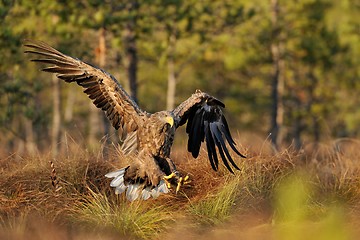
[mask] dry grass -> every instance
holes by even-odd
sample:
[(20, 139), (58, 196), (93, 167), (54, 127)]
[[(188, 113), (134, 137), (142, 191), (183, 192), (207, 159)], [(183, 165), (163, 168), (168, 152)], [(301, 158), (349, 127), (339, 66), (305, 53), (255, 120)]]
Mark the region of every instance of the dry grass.
[[(49, 239), (49, 235), (54, 239), (116, 239), (120, 236), (131, 239), (145, 239), (165, 237), (176, 238), (185, 230), (190, 233), (185, 238), (223, 239), (241, 234), (246, 239), (297, 239), (295, 235), (303, 233), (303, 228), (310, 228), (318, 239), (348, 239), (357, 234), (355, 230), (360, 222), (357, 216), (360, 206), (359, 151), (360, 143), (351, 140), (351, 148), (342, 141), (337, 140), (334, 145), (328, 144), (310, 151), (307, 147), (303, 152), (296, 152), (288, 149), (276, 154), (257, 152), (247, 152), (249, 158), (237, 161), (242, 170), (233, 175), (228, 173), (222, 168), (217, 172), (212, 172), (204, 151), (197, 161), (184, 152), (174, 152), (173, 156), (180, 170), (192, 178), (192, 184), (177, 194), (169, 194), (156, 200), (128, 202), (121, 196), (116, 196), (109, 186), (109, 180), (105, 178), (104, 174), (118, 167), (119, 159), (125, 160), (115, 152), (104, 158), (101, 153), (91, 154), (76, 146), (69, 150), (67, 154), (54, 159), (48, 155), (26, 157), (6, 156), (0, 160), (0, 239)], [(34, 219), (48, 230), (34, 226)], [(336, 234), (331, 231), (335, 225), (340, 227)], [(54, 168), (56, 172), (56, 183), (54, 188)], [(50, 165), (51, 160), (55, 165)]]

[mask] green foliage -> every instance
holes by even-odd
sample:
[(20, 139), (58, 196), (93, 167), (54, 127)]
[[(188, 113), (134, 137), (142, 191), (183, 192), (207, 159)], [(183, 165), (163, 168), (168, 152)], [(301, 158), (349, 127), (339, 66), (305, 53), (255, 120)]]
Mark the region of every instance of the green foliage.
[[(257, 0), (217, 1), (187, 1), (141, 0), (120, 2), (86, 1), (2, 1), (0, 7), (1, 28), (0, 35), (0, 108), (5, 110), (0, 113), (0, 129), (6, 146), (12, 150), (20, 139), (26, 140), (28, 133), (24, 133), (24, 122), (30, 119), (35, 143), (44, 151), (51, 135), (52, 94), (51, 75), (38, 73), (38, 68), (23, 55), (22, 39), (33, 38), (45, 41), (68, 54), (94, 64), (98, 42), (98, 29), (106, 28), (107, 60), (105, 69), (117, 77), (126, 89), (126, 55), (123, 34), (128, 23), (136, 20), (135, 33), (138, 55), (139, 100), (141, 107), (152, 113), (165, 108), (168, 71), (167, 62), (173, 60), (177, 82), (176, 103), (183, 102), (197, 87), (227, 102), (226, 113), (233, 128), (245, 129), (267, 136), (270, 127), (271, 83), (274, 75), (270, 47), (272, 43), (281, 42), (283, 50), (285, 86), (284, 97), (284, 133), (287, 144), (297, 137), (303, 142), (342, 136), (359, 136), (360, 115), (357, 110), (360, 72), (359, 50), (360, 40), (358, 32), (359, 22), (359, 6), (352, 1), (308, 0), (296, 2), (290, 1), (279, 1), (279, 27), (272, 33), (270, 2)], [(79, 91), (73, 103), (74, 118), (71, 123), (64, 126), (63, 131), (74, 132), (74, 125), (83, 135), (78, 139), (86, 139), (88, 98)], [(61, 97), (62, 109), (67, 110), (69, 88), (63, 84)], [(132, 9), (128, 8), (130, 3), (137, 5)]]
[(303, 221), (306, 217), (307, 213), (308, 202), (311, 195), (310, 188), (305, 180), (302, 176), (294, 175), (289, 176), (291, 177), (286, 178), (281, 182), (276, 190), (275, 203), (276, 208), (275, 217), (275, 222), (299, 222)]
[[(316, 204), (313, 198), (312, 190), (309, 184), (309, 180), (302, 174), (295, 174), (283, 180), (277, 189), (275, 197), (275, 216), (273, 221), (275, 226), (277, 239), (288, 239), (292, 240), (308, 238), (309, 239), (326, 239), (339, 240), (350, 239), (350, 232), (348, 228), (347, 230), (344, 208), (336, 205), (331, 205), (329, 206)], [(314, 219), (317, 219), (317, 226), (313, 226), (309, 232), (307, 230)]]

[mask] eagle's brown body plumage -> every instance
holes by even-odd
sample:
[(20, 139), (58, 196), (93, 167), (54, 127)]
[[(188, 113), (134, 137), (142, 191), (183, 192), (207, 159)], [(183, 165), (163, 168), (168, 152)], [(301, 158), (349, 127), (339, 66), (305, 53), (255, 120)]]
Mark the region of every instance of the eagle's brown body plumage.
[(230, 163), (234, 168), (239, 169), (233, 160), (228, 150), (227, 145), (239, 156), (244, 157), (236, 148), (222, 110), (225, 106), (222, 102), (206, 93), (197, 90), (194, 94), (172, 111), (162, 111), (151, 114), (141, 110), (138, 106), (129, 96), (114, 77), (100, 69), (64, 54), (42, 42), (27, 40), (25, 46), (29, 48), (24, 52), (36, 55), (40, 57), (31, 61), (44, 63), (53, 65), (42, 70), (47, 72), (56, 73), (57, 77), (69, 83), (74, 82), (83, 87), (84, 91), (97, 107), (103, 110), (114, 128), (118, 130), (122, 141), (121, 151), (132, 159), (131, 164), (125, 168), (107, 174), (106, 176), (113, 179), (110, 185), (115, 188), (116, 194), (126, 191), (126, 195), (129, 200), (134, 200), (140, 197), (147, 199), (151, 196), (156, 197), (161, 193), (168, 193), (170, 183), (178, 184), (178, 188), (183, 180), (177, 170), (175, 165), (170, 158), (170, 153), (174, 138), (176, 129), (187, 122), (186, 131), (189, 136), (188, 145), (188, 150), (196, 158), (199, 154), (201, 143), (205, 141), (211, 166), (214, 170), (218, 169), (218, 152), (227, 169), (233, 173)]

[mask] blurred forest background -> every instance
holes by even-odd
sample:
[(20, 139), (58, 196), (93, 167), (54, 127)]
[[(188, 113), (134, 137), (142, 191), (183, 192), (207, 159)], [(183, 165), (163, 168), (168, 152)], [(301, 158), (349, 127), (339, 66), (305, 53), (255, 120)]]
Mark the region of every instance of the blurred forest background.
[(291, 144), (299, 150), (306, 142), (314, 143), (342, 137), (360, 137), (360, 97), (360, 2), (356, 0), (299, 0), (295, 1), (273, 0), (217, 0), (150, 0), (104, 1), (1, 0), (0, 5), (0, 142), (3, 153), (33, 154), (51, 150), (54, 156), (64, 150), (69, 138), (95, 149), (112, 141), (116, 143), (116, 134), (107, 123), (102, 112), (96, 109), (78, 86), (62, 83), (50, 74), (39, 72), (39, 66), (29, 61), (29, 57), (24, 54), (23, 40), (28, 38), (44, 41), (67, 54), (98, 66), (115, 76), (142, 108), (149, 112), (172, 108), (187, 98), (197, 89), (207, 92), (224, 101), (232, 130), (259, 136), (263, 141), (268, 137), (277, 149)]

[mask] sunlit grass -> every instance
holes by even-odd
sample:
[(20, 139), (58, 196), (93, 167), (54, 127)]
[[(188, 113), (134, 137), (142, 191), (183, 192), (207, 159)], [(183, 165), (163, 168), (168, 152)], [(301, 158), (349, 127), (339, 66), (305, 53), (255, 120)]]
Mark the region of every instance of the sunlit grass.
[(189, 213), (196, 217), (197, 222), (204, 224), (212, 224), (212, 225), (221, 223), (227, 220), (231, 215), (231, 211), (235, 204), (237, 196), (239, 192), (239, 177), (229, 177), (225, 179), (225, 182), (216, 192), (208, 194), (205, 198), (200, 200), (197, 202), (190, 202), (188, 209)]
[[(16, 216), (13, 214), (5, 215), (1, 215), (0, 218), (0, 232), (4, 233), (5, 234), (4, 238), (7, 233), (12, 233), (10, 234), (19, 238), (23, 238), (26, 234), (27, 229), (26, 228), (28, 215), (28, 211), (23, 211)], [(1, 235), (0, 233), (0, 237), (1, 239)]]
[(161, 205), (152, 205), (141, 201), (129, 202), (125, 199), (108, 198), (104, 193), (96, 193), (90, 190), (91, 194), (84, 197), (76, 207), (72, 217), (78, 221), (87, 223), (91, 226), (96, 226), (99, 228), (109, 228), (114, 230), (124, 236), (132, 236), (137, 238), (146, 239), (154, 238), (155, 237), (166, 229), (168, 225), (174, 221), (174, 214), (167, 206)]

